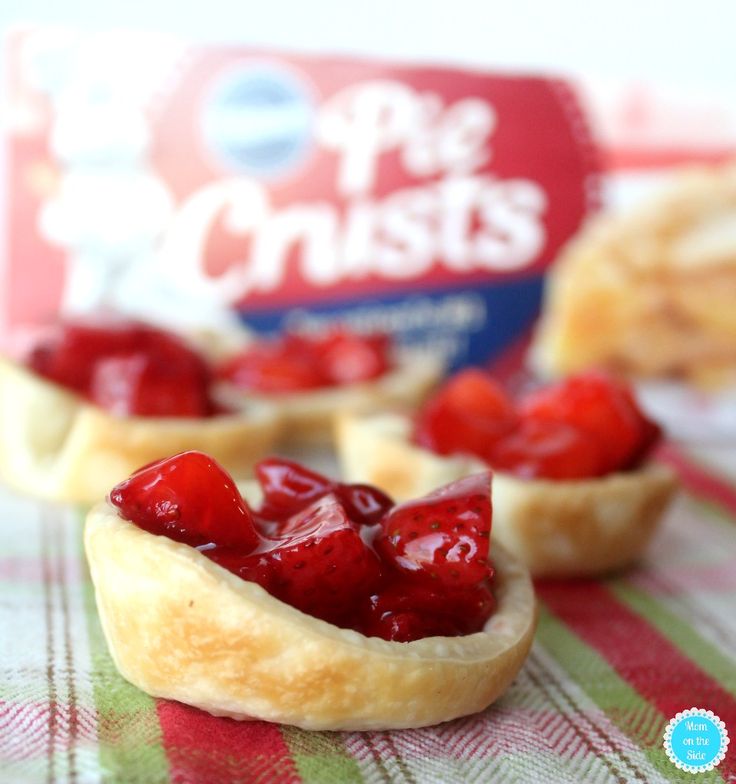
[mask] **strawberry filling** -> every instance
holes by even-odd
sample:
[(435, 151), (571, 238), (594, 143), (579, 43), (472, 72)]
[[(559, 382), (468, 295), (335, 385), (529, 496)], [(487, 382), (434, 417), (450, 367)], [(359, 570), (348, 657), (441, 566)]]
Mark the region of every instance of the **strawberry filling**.
[(26, 360), (27, 366), (38, 374), (79, 394), (114, 414), (163, 417), (169, 416), (196, 418), (209, 416), (219, 412), (209, 395), (211, 372), (205, 360), (173, 334), (139, 322), (113, 317), (106, 320), (73, 320), (60, 325), (32, 350)]
[(660, 437), (660, 429), (641, 412), (628, 386), (601, 373), (591, 372), (573, 376), (560, 383), (542, 388), (514, 400), (487, 374), (477, 369), (468, 369), (451, 378), (419, 411), (415, 421), (413, 439), (417, 444), (440, 454), (467, 453), (477, 456), (496, 469), (522, 477), (561, 480), (583, 479), (636, 468), (647, 455)]
[(389, 338), (382, 334), (360, 335), (339, 327), (319, 337), (288, 333), (279, 339), (257, 343), (224, 363), (218, 371), (218, 376), (240, 388), (268, 393), (285, 393), (364, 382), (380, 377), (392, 368)]
[(206, 556), (243, 579), (257, 583), (274, 596), (304, 612), (337, 625), (389, 640), (405, 642), (429, 636), (456, 636), (480, 631), (496, 605), (489, 585), (494, 572), (488, 561), (492, 512), (489, 473), (462, 479), (419, 500), (397, 505), (375, 487), (339, 483), (285, 459), (273, 458), (260, 462), (256, 474), (264, 497), (259, 509), (250, 508), (227, 473), (208, 456), (194, 450), (146, 466), (112, 489), (110, 500), (123, 518), (146, 530), (198, 548)]

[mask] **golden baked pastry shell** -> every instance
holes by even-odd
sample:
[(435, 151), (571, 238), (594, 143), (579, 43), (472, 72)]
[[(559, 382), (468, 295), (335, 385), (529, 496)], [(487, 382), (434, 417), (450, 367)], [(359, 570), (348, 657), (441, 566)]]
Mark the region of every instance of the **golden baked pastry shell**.
[(241, 719), (254, 718), (323, 730), (350, 730), (422, 727), (482, 710), (506, 690), (529, 652), (535, 625), (535, 599), (527, 570), (500, 547), (494, 550), (496, 609), (482, 632), (462, 637), (433, 637), (409, 643), (390, 642), (342, 629), (305, 614), (271, 596), (257, 584), (240, 579), (190, 547), (147, 532), (120, 518), (108, 503), (91, 509), (85, 526), (85, 545), (102, 625), (114, 661), (123, 677), (150, 695), (178, 700), (215, 714)]
[(236, 476), (247, 476), (251, 471), (254, 463), (270, 450), (277, 437), (280, 424), (274, 408), (256, 402), (241, 412), (202, 419), (115, 416), (87, 402), (78, 396), (5, 359), (0, 359), (0, 479), (20, 491), (52, 500), (91, 504), (105, 497), (113, 486), (147, 463), (190, 449), (198, 449), (211, 455)]

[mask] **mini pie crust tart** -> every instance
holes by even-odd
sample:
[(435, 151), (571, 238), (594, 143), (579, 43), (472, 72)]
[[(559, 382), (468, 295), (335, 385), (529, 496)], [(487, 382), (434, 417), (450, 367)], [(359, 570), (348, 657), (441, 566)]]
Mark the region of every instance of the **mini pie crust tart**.
[(394, 368), (378, 378), (363, 382), (337, 386), (328, 386), (302, 392), (266, 394), (242, 390), (226, 382), (220, 384), (221, 398), (234, 406), (245, 404), (255, 401), (267, 403), (276, 406), (282, 422), (281, 444), (288, 447), (328, 446), (331, 442), (335, 416), (342, 412), (376, 410), (394, 405), (417, 406), (436, 385), (443, 373), (443, 364), (426, 353), (408, 350), (402, 352)]
[(105, 497), (111, 487), (147, 463), (189, 449), (198, 449), (212, 455), (237, 477), (250, 474), (254, 463), (269, 451), (278, 435), (279, 422), (274, 408), (254, 402), (246, 411), (203, 419), (138, 417), (123, 417), (112, 415), (75, 394), (5, 359), (0, 359), (0, 478), (17, 490), (54, 501), (93, 503)]
[[(492, 538), (524, 562), (534, 577), (565, 577), (599, 575), (626, 567), (639, 558), (651, 539), (676, 488), (676, 480), (672, 471), (664, 466), (648, 465), (633, 471), (615, 473), (599, 478), (564, 481), (520, 478), (494, 471)], [(375, 415), (344, 415), (337, 423), (335, 438), (344, 481), (371, 483), (382, 489), (399, 501), (425, 494), (441, 485), (488, 468), (480, 459), (467, 455), (441, 456), (410, 443), (411, 420), (402, 414), (379, 414)]]
[(690, 167), (682, 170), (662, 193), (639, 207), (620, 214), (605, 214), (593, 219), (563, 251), (548, 277), (543, 314), (532, 355), (534, 366), (546, 376), (563, 376), (587, 367), (603, 367), (641, 377), (689, 379), (706, 388), (736, 382), (736, 162), (720, 167)]
[(193, 548), (147, 532), (120, 518), (113, 507), (103, 502), (90, 511), (85, 526), (85, 545), (102, 625), (114, 661), (124, 678), (153, 696), (178, 700), (215, 714), (241, 719), (255, 718), (319, 730), (359, 730), (416, 727), (430, 725), (482, 710), (506, 690), (525, 660), (533, 638), (536, 614), (533, 590), (527, 570), (500, 547), (493, 549), (497, 608), (482, 632), (462, 637), (434, 637), (407, 643), (390, 642), (334, 626), (305, 614), (269, 595), (260, 585), (240, 579)]

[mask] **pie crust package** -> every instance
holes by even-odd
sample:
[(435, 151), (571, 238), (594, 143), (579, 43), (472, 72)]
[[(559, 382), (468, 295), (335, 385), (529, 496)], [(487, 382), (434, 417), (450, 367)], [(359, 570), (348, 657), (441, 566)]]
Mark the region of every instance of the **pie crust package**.
[(89, 512), (85, 529), (85, 545), (102, 625), (114, 661), (124, 678), (151, 695), (183, 701), (216, 715), (281, 722), (318, 730), (390, 729), (430, 725), (482, 710), (504, 692), (518, 672), (531, 646), (535, 623), (534, 592), (526, 569), (500, 547), (493, 546), (497, 608), (481, 632), (461, 637), (432, 637), (408, 643), (390, 642), (338, 627), (305, 614), (271, 596), (258, 584), (240, 579), (191, 547), (147, 532), (119, 517), (113, 507), (103, 502)]
[(405, 350), (400, 353), (394, 368), (377, 378), (364, 382), (335, 386), (326, 386), (318, 389), (292, 393), (265, 394), (240, 390), (231, 384), (221, 383), (220, 398), (234, 406), (249, 405), (253, 402), (267, 403), (276, 407), (282, 424), (281, 445), (290, 448), (327, 446), (331, 443), (335, 416), (341, 412), (375, 410), (394, 405), (417, 406), (440, 380), (444, 368), (441, 362), (423, 352)]
[(719, 167), (695, 167), (683, 170), (666, 191), (637, 209), (620, 215), (605, 215), (593, 220), (564, 250), (548, 279), (544, 309), (532, 361), (545, 376), (563, 376), (591, 366), (605, 367), (637, 377), (686, 379), (708, 389), (736, 383), (736, 163)]
[[(674, 474), (664, 466), (648, 465), (638, 469), (585, 480), (529, 480), (494, 471), (493, 490), (493, 525), (494, 549), (500, 543), (527, 566), (534, 576), (565, 577), (603, 574), (628, 566), (641, 555), (651, 539), (676, 486)], [(403, 414), (383, 413), (342, 416), (337, 423), (336, 436), (338, 454), (344, 481), (369, 483), (382, 489), (399, 501), (424, 494), (443, 484), (488, 468), (485, 463), (470, 455), (441, 456), (411, 443), (411, 419)]]
[(115, 416), (63, 388), (8, 360), (0, 359), (0, 477), (17, 490), (52, 500), (93, 504), (104, 497), (112, 486), (148, 462), (189, 449), (199, 449), (212, 455), (238, 477), (249, 475), (255, 462), (269, 451), (279, 433), (279, 419), (273, 408), (255, 400), (238, 413), (200, 419)]

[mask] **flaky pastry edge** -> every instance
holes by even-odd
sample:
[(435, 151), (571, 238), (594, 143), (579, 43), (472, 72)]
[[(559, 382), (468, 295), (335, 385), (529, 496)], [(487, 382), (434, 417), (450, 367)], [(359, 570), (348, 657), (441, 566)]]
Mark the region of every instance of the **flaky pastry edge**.
[[(563, 247), (546, 280), (543, 308), (529, 355), (530, 364), (538, 374), (554, 379), (590, 367), (602, 367), (634, 377), (688, 382), (709, 392), (733, 386), (736, 379), (736, 358), (732, 317), (726, 301), (733, 286), (735, 263), (733, 232), (724, 228), (732, 225), (736, 201), (736, 159), (724, 164), (684, 166), (662, 188), (633, 209), (596, 215)], [(709, 313), (709, 321), (703, 324), (703, 312)], [(724, 313), (713, 322), (713, 314)]]

